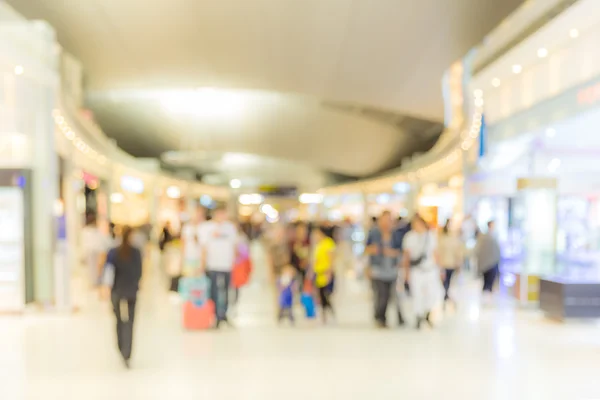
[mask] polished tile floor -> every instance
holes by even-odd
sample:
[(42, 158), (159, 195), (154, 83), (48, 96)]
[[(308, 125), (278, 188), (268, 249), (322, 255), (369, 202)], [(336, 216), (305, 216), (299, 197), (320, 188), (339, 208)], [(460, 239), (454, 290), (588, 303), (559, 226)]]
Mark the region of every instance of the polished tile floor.
[(382, 331), (373, 328), (370, 319), (369, 293), (364, 284), (347, 279), (337, 295), (338, 321), (328, 326), (302, 321), (297, 327), (277, 326), (274, 321), (273, 295), (257, 270), (257, 280), (242, 292), (240, 305), (235, 313), (236, 329), (205, 332), (185, 332), (180, 327), (179, 306), (155, 285), (147, 284), (139, 303), (133, 370), (126, 371), (122, 366), (115, 348), (112, 316), (108, 305), (90, 299), (86, 308), (74, 315), (33, 314), (20, 317), (0, 317), (0, 399), (72, 400), (229, 399), (474, 399), (600, 399), (600, 325), (593, 323), (558, 324), (547, 320), (534, 311), (515, 310), (508, 302), (481, 308), (476, 300), (476, 288), (467, 282), (455, 287), (459, 305), (456, 311), (437, 315), (438, 325), (435, 330), (393, 329)]

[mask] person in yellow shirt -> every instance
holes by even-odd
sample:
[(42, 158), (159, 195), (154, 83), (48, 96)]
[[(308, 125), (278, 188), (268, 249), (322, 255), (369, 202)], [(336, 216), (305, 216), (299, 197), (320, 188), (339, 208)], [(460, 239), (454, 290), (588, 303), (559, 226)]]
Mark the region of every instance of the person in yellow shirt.
[(333, 239), (326, 235), (322, 227), (318, 227), (313, 233), (315, 246), (314, 255), (313, 271), (315, 275), (315, 284), (318, 289), (322, 311), (323, 321), (327, 323), (327, 311), (334, 313), (330, 298), (332, 292), (333, 268), (336, 245)]

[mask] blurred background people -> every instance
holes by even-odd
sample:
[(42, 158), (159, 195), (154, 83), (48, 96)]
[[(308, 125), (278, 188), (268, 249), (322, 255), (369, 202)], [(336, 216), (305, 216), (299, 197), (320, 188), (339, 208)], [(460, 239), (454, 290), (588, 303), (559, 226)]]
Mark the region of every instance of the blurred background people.
[(82, 257), (87, 270), (89, 283), (92, 288), (96, 288), (100, 283), (101, 272), (104, 264), (106, 254), (110, 247), (110, 240), (101, 230), (98, 225), (95, 217), (89, 215), (86, 225), (82, 230), (81, 235)]
[(310, 244), (308, 236), (308, 232), (307, 225), (303, 222), (300, 221), (293, 226), (294, 232), (290, 242), (290, 262), (296, 271), (298, 284), (299, 284), (301, 288), (306, 277), (309, 264)]
[(202, 250), (201, 261), (208, 276), (211, 282), (210, 293), (210, 297), (216, 307), (216, 328), (219, 328), (220, 324), (224, 322), (232, 326), (227, 317), (227, 313), (229, 304), (229, 290), (231, 283), (231, 273), (236, 260), (238, 240), (238, 230), (236, 226), (228, 220), (227, 211), (224, 207), (219, 207), (215, 211), (211, 220), (201, 224), (200, 231), (200, 242)]
[(324, 323), (327, 323), (327, 314), (330, 313), (334, 316), (334, 309), (331, 300), (331, 296), (333, 293), (333, 287), (334, 269), (333, 269), (336, 246), (334, 241), (327, 233), (327, 228), (318, 227), (313, 230), (313, 242), (315, 247), (314, 254), (313, 270), (315, 277), (315, 284), (318, 290), (321, 308), (322, 308), (322, 318)]
[(110, 250), (106, 259), (106, 268), (111, 269), (113, 277), (108, 284), (112, 285), (111, 296), (111, 300), (116, 320), (116, 328), (118, 348), (121, 354), (126, 367), (129, 368), (132, 351), (133, 341), (133, 328), (139, 283), (142, 275), (142, 256), (140, 250), (134, 247), (131, 242), (132, 236), (132, 230), (128, 227), (123, 228), (121, 244), (117, 247)]
[(240, 224), (238, 226), (238, 239), (236, 259), (234, 267), (232, 271), (232, 286), (234, 293), (233, 304), (236, 306), (239, 300), (241, 286), (242, 287), (248, 283), (252, 269), (252, 264), (250, 252), (250, 241), (245, 230), (244, 225)]
[(450, 299), (449, 292), (451, 282), (455, 272), (459, 271), (464, 262), (465, 248), (461, 237), (457, 234), (451, 231), (450, 226), (450, 220), (448, 220), (439, 236), (438, 247), (440, 266), (444, 271), (444, 277), (443, 281), (444, 291), (444, 301), (455, 303)]
[(170, 221), (166, 221), (166, 222), (162, 229), (161, 233), (159, 237), (159, 248), (161, 252), (165, 250), (166, 245), (170, 243), (174, 238)]
[(366, 252), (369, 256), (369, 274), (371, 278), (374, 292), (374, 318), (379, 328), (383, 328), (387, 327), (387, 323), (386, 314), (388, 305), (392, 296), (396, 301), (398, 317), (398, 323), (403, 326), (404, 322), (396, 291), (396, 287), (401, 257), (402, 242), (398, 231), (394, 230), (390, 211), (384, 211), (378, 220), (378, 226), (372, 229), (369, 233), (367, 244)]
[(269, 232), (267, 242), (268, 263), (270, 270), (272, 284), (276, 283), (284, 267), (290, 263), (290, 255), (288, 239), (289, 230), (287, 230), (283, 224), (277, 223), (272, 226)]
[(203, 207), (198, 207), (195, 211), (190, 220), (190, 221), (184, 224), (181, 233), (181, 238), (183, 257), (183, 275), (188, 276), (194, 275), (200, 267), (201, 259), (200, 229), (202, 224), (205, 220), (205, 213)]
[(405, 275), (410, 283), (410, 291), (413, 301), (414, 312), (417, 318), (416, 328), (419, 329), (424, 321), (427, 321), (432, 328), (431, 312), (437, 301), (441, 290), (440, 286), (440, 271), (437, 262), (437, 249), (436, 236), (430, 231), (426, 222), (420, 215), (416, 214), (413, 218), (411, 224), (411, 231), (406, 234), (403, 241)]
[(494, 221), (489, 221), (487, 225), (489, 230), (485, 233), (480, 233), (477, 238), (477, 242), (474, 249), (474, 255), (477, 261), (478, 273), (483, 275), (483, 299), (485, 303), (491, 299), (495, 281), (499, 272), (499, 266), (501, 259), (501, 252), (499, 243), (494, 234)]
[(293, 312), (293, 304), (296, 291), (297, 293), (298, 283), (296, 277), (297, 271), (290, 265), (283, 266), (283, 268), (277, 282), (279, 307), (278, 314), (278, 322), (281, 323), (287, 317), (292, 325), (295, 323)]

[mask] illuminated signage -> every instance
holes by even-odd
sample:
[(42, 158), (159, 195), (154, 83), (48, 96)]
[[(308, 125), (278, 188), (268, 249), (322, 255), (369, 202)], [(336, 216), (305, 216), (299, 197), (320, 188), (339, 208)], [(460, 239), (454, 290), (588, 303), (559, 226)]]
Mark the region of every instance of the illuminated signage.
[(121, 179), (121, 188), (126, 191), (133, 193), (140, 194), (144, 192), (144, 183), (141, 179), (130, 176), (123, 176)]

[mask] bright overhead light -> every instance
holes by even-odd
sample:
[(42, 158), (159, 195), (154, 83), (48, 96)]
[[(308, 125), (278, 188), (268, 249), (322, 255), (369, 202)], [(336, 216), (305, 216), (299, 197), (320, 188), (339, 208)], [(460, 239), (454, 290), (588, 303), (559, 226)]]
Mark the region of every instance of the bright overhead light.
[(493, 78), (491, 82), (492, 86), (496, 88), (500, 86), (501, 82), (499, 78)]
[(14, 73), (17, 75), (22, 75), (24, 73), (24, 69), (23, 66), (19, 65), (16, 65), (14, 69)]
[(124, 195), (122, 193), (118, 193), (118, 192), (116, 193), (112, 193), (110, 197), (111, 202), (116, 204), (120, 204), (123, 203), (124, 199)]
[(299, 196), (299, 202), (303, 204), (319, 204), (323, 202), (323, 195), (314, 193), (304, 193)]
[(176, 186), (171, 186), (167, 188), (166, 193), (167, 197), (173, 199), (179, 199), (181, 196), (181, 190)]
[(543, 58), (547, 57), (548, 53), (548, 51), (547, 49), (542, 47), (538, 49), (537, 54), (539, 58)]
[(557, 158), (555, 158), (549, 163), (548, 167), (548, 171), (552, 173), (557, 171), (561, 164), (561, 160)]
[(241, 184), (241, 180), (237, 179), (232, 179), (230, 182), (230, 187), (234, 189), (238, 189), (241, 188), (242, 182)]
[(188, 114), (202, 118), (221, 118), (234, 117), (240, 114), (244, 107), (243, 95), (234, 91), (224, 90), (209, 88), (201, 88), (196, 90), (172, 91), (161, 95), (160, 102), (164, 109), (170, 113), (179, 114)]
[(515, 74), (520, 74), (522, 71), (522, 66), (518, 64), (516, 64), (512, 66), (512, 72)]
[(477, 98), (481, 98), (483, 95), (483, 90), (479, 89), (475, 89), (477, 90), (474, 90), (474, 96)]
[(552, 128), (547, 128), (545, 134), (546, 132), (546, 136), (550, 138), (554, 137), (556, 134), (556, 130)]
[(576, 29), (574, 28), (570, 30), (569, 35), (570, 37), (574, 39), (579, 37), (579, 31)]
[(256, 205), (260, 204), (264, 201), (264, 197), (262, 195), (258, 194), (243, 194), (239, 196), (239, 203), (243, 205)]

